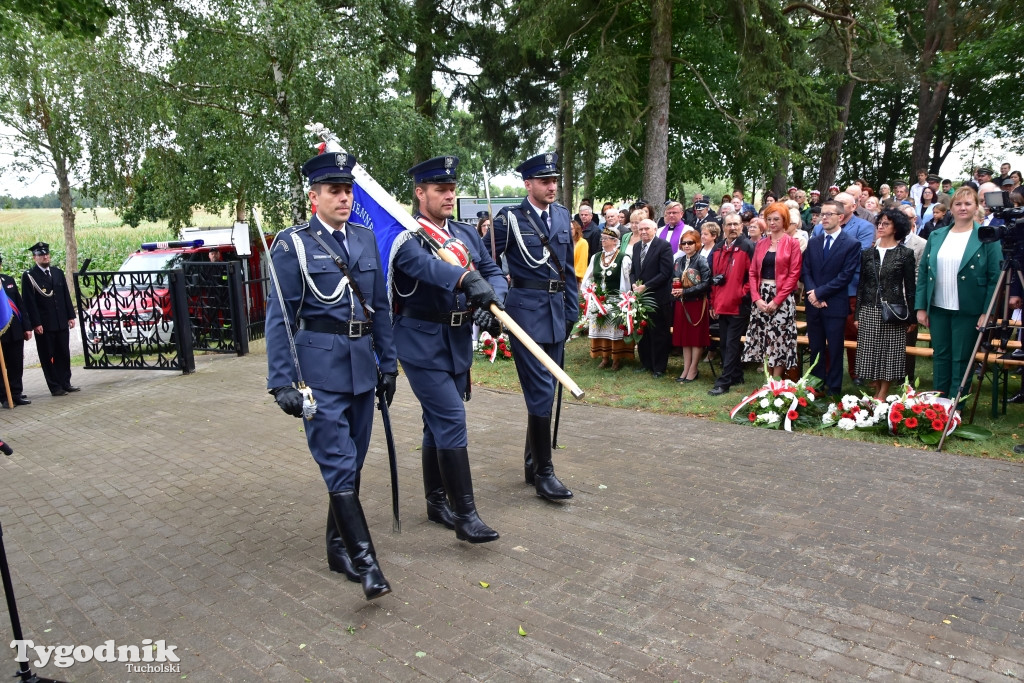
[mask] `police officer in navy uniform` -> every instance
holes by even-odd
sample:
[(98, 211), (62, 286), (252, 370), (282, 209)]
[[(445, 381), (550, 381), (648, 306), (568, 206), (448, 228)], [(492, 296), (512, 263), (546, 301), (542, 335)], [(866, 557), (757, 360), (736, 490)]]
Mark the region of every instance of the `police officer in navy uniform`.
[(508, 290), (506, 280), (487, 252), (474, 226), (451, 220), (455, 199), (457, 157), (447, 156), (427, 160), (409, 169), (419, 207), (417, 218), (425, 219), (466, 248), (474, 269), (446, 263), (432, 251), (423, 237), (407, 233), (397, 239), (392, 251), (394, 333), (399, 359), (412, 389), (421, 404), (424, 424), (421, 455), (428, 519), (455, 530), (458, 539), (478, 544), (495, 540), (500, 536), (480, 519), (475, 506), (467, 446), (468, 437), (463, 399), (470, 400), (470, 368), (473, 359), (472, 322), (493, 335), (500, 334), (500, 325), (488, 309), (491, 302), (499, 305)]
[(49, 245), (43, 242), (38, 242), (30, 248), (36, 265), (22, 275), (22, 293), (28, 318), (33, 322), (39, 360), (49, 389), (53, 396), (63, 396), (81, 389), (71, 385), (70, 351), (69, 347), (70, 331), (75, 325), (75, 313), (63, 271), (56, 266), (52, 266)]
[[(511, 287), (505, 301), (506, 311), (551, 358), (561, 362), (564, 351), (564, 343), (578, 316), (578, 288), (575, 274), (569, 210), (555, 202), (559, 172), (555, 152), (532, 157), (515, 168), (522, 175), (528, 195), (518, 207), (503, 207), (493, 221), (497, 251), (507, 266), (511, 281)], [(514, 337), (511, 341), (517, 371), (527, 407), (528, 417), (525, 457), (525, 476), (527, 483), (534, 485), (538, 496), (554, 501), (572, 498), (572, 493), (554, 475), (551, 448), (551, 416), (556, 381), (550, 372)]]
[[(384, 278), (374, 234), (369, 228), (349, 221), (351, 211), (354, 156), (326, 152), (306, 162), (301, 169), (310, 182), (309, 198), (318, 208), (309, 223), (285, 229), (276, 238), (270, 251), (284, 300), (284, 308), (273, 288), (268, 302), (266, 326), (269, 389), (284, 412), (300, 418), (303, 414), (303, 396), (294, 386), (298, 379), (284, 325), (291, 325), (302, 378), (311, 389), (317, 406), (316, 413), (304, 423), (309, 448), (321, 471), (329, 493), (328, 551), (331, 568), (360, 583), (368, 600), (391, 592), (380, 568), (358, 496), (360, 471), (368, 448), (373, 420), (375, 388), (390, 403), (396, 387), (397, 365)], [(331, 253), (346, 264), (346, 277)]]
[[(14, 277), (0, 272), (0, 285), (10, 301), (13, 316), (7, 329), (0, 338), (12, 399), (15, 406), (32, 404), (23, 393), (24, 344), (32, 335), (32, 325)], [(1, 391), (3, 407), (7, 407), (6, 393)], [(2, 256), (0, 256), (0, 265), (2, 265)]]

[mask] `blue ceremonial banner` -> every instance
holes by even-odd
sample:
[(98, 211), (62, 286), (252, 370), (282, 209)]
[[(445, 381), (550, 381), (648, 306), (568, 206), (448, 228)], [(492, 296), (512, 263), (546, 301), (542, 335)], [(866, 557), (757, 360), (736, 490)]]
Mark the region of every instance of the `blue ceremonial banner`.
[(407, 229), (399, 220), (384, 208), (358, 184), (358, 179), (353, 185), (353, 205), (351, 221), (368, 226), (375, 234), (384, 271), (383, 275), (387, 278), (387, 271), (392, 244), (398, 235)]
[(9, 326), (14, 315), (11, 303), (6, 293), (3, 289), (0, 289), (0, 334), (4, 333)]

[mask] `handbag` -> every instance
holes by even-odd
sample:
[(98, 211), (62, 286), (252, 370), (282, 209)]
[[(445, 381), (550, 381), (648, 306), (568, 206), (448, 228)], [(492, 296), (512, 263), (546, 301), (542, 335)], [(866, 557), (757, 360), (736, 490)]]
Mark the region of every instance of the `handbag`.
[(881, 317), (883, 323), (898, 325), (907, 325), (909, 322), (909, 312), (908, 307), (904, 304), (893, 304), (880, 299)]
[(881, 281), (880, 277), (881, 261), (879, 261), (878, 269), (876, 294), (878, 295), (878, 301), (881, 311), (881, 319), (883, 323), (901, 326), (905, 326), (909, 324), (910, 320), (910, 315), (908, 307), (906, 303), (890, 303), (880, 298)]

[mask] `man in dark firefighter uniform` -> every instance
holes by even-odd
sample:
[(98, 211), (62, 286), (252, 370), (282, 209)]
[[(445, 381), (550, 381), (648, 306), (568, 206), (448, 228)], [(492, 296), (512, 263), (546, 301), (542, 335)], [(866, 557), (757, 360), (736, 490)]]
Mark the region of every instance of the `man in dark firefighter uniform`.
[[(455, 530), (458, 539), (477, 544), (495, 540), (500, 536), (480, 519), (475, 506), (467, 446), (469, 442), (463, 400), (470, 400), (470, 369), (473, 354), (472, 323), (493, 335), (500, 333), (500, 325), (487, 308), (503, 299), (508, 287), (505, 278), (486, 251), (474, 226), (451, 220), (455, 199), (457, 157), (447, 156), (427, 160), (407, 171), (414, 181), (419, 210), (415, 217), (424, 225), (425, 234), (404, 233), (392, 247), (394, 334), (398, 356), (412, 389), (421, 404), (423, 424), (422, 465), (428, 519)], [(441, 260), (430, 243), (447, 245), (448, 250), (460, 257), (460, 266)]]

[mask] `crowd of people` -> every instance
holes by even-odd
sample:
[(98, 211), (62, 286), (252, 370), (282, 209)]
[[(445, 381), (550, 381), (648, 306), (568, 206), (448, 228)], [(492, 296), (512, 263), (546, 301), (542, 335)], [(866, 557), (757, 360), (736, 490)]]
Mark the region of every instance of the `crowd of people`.
[[(676, 382), (693, 382), (699, 378), (699, 361), (716, 352), (722, 367), (707, 393), (718, 396), (744, 381), (744, 364), (766, 364), (773, 377), (793, 376), (799, 363), (797, 308), (803, 306), (812, 371), (830, 395), (843, 394), (844, 370), (854, 385), (870, 385), (876, 397), (884, 399), (893, 385), (916, 377), (916, 355), (906, 351), (917, 344), (919, 326), (927, 327), (931, 336), (934, 389), (952, 397), (956, 394), (998, 279), (1002, 254), (999, 243), (979, 240), (978, 228), (1002, 223), (984, 201), (986, 194), (1005, 192), (1014, 206), (1024, 206), (1020, 172), (1003, 163), (998, 177), (991, 168), (979, 167), (971, 180), (956, 183), (920, 169), (916, 183), (901, 181), (881, 185), (877, 192), (862, 180), (828, 188), (825, 195), (791, 186), (783, 198), (766, 191), (759, 209), (747, 202), (742, 190), (723, 196), (716, 207), (707, 196), (697, 193), (689, 206), (673, 199), (665, 203), (662, 218), (655, 224), (653, 208), (640, 199), (623, 210), (608, 202), (598, 215), (586, 199), (573, 219), (575, 252), (580, 292), (593, 283), (602, 291), (652, 291), (659, 308), (638, 347), (639, 368), (657, 378), (664, 374), (670, 354), (682, 356), (682, 370)], [(633, 352), (628, 345), (610, 346), (622, 332), (590, 322), (591, 356), (616, 371)], [(1009, 307), (1021, 308), (1020, 284), (1013, 282)], [(1012, 400), (1024, 403), (1024, 391)]]

